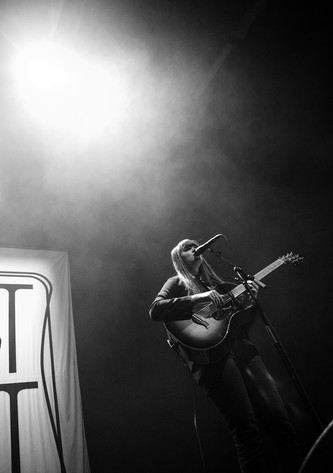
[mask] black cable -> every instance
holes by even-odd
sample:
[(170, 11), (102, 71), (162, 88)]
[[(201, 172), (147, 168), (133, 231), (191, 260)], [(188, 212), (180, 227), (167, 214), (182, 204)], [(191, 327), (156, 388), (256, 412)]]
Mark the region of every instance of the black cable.
[(203, 469), (204, 473), (207, 473), (207, 469), (205, 460), (204, 455), (201, 438), (200, 437), (197, 425), (197, 417), (196, 396), (196, 383), (192, 375), (191, 374), (192, 380), (192, 384), (193, 388), (192, 393), (193, 391), (193, 419), (194, 427), (199, 447), (200, 454), (203, 466)]
[(182, 360), (183, 364), (188, 371), (192, 380), (192, 389), (193, 411), (193, 422), (196, 435), (199, 447), (200, 454), (203, 466), (203, 473), (207, 473), (207, 469), (205, 460), (203, 450), (202, 444), (197, 425), (197, 418), (196, 395), (196, 383), (186, 359), (183, 357), (180, 351), (180, 347), (179, 343), (177, 343), (171, 338), (168, 332), (167, 344), (168, 342), (169, 347), (173, 349), (177, 355)]

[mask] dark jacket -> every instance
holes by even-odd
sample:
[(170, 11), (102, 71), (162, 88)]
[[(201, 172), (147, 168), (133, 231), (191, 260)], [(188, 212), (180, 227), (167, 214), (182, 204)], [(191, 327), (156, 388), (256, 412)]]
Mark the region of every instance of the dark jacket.
[(149, 314), (152, 320), (165, 322), (170, 321), (187, 319), (191, 318), (192, 312), (192, 306), (191, 297), (188, 293), (183, 282), (182, 282), (178, 276), (173, 276), (168, 279), (163, 286), (149, 308)]

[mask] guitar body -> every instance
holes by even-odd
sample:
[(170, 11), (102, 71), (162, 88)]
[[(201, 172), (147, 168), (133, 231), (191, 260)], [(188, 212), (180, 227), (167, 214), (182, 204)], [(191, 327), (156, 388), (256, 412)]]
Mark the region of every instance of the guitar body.
[[(225, 356), (229, 350), (232, 339), (240, 326), (248, 324), (254, 320), (256, 312), (253, 299), (248, 295), (243, 295), (232, 301), (218, 310), (212, 304), (208, 304), (208, 315), (203, 311), (199, 311), (194, 314), (191, 319), (168, 322), (165, 323), (166, 328), (170, 335), (172, 340), (181, 344), (183, 353), (189, 361), (195, 362), (199, 364), (205, 364), (217, 361)], [(232, 283), (228, 287), (236, 287)], [(226, 289), (226, 283), (223, 288)]]
[[(193, 313), (191, 319), (168, 322), (164, 323), (172, 344), (185, 360), (194, 362), (200, 364), (207, 364), (215, 362), (222, 358), (228, 353), (233, 337), (237, 332), (238, 328), (253, 321), (256, 315), (255, 302), (251, 296), (246, 292), (245, 286), (241, 284), (237, 286), (231, 283), (224, 283), (221, 288), (216, 288), (223, 296), (223, 303), (221, 308), (217, 310), (213, 303), (202, 304), (201, 308)], [(266, 276), (279, 267), (284, 264), (297, 264), (304, 258), (291, 252), (281, 257), (262, 270), (255, 274), (252, 279), (260, 285), (266, 286), (260, 281)]]

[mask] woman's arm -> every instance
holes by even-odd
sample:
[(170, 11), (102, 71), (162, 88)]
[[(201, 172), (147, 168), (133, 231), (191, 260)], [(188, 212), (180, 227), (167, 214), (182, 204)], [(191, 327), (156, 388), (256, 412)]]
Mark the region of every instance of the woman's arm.
[(215, 290), (208, 291), (201, 293), (192, 295), (188, 295), (184, 285), (177, 276), (168, 279), (149, 308), (149, 314), (152, 320), (159, 321), (165, 321), (182, 320), (191, 318), (193, 310), (198, 304), (202, 304), (204, 302), (213, 302), (217, 308), (222, 304), (222, 296)]
[(185, 287), (178, 277), (175, 276), (167, 280), (150, 306), (149, 311), (150, 318), (155, 321), (168, 321), (189, 319), (192, 314), (192, 307), (191, 296), (187, 294)]

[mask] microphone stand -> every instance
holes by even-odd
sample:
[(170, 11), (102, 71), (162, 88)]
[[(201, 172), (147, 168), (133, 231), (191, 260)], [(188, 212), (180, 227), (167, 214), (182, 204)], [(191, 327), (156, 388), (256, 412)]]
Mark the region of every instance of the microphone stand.
[[(248, 284), (248, 281), (255, 280), (254, 276), (248, 275), (241, 267), (234, 266), (233, 268), (237, 275), (236, 281), (244, 285), (245, 289), (253, 300), (256, 308), (260, 316), (264, 323), (267, 332), (271, 338), (275, 347), (277, 350), (295, 385), (305, 405), (308, 409), (312, 417), (319, 426), (322, 431), (323, 429), (323, 425), (309, 398), (299, 377), (299, 376), (279, 338), (272, 324), (256, 298), (253, 294), (251, 289)], [(209, 247), (209, 251), (213, 253), (233, 266), (232, 263), (221, 256), (221, 251), (216, 251)], [(259, 282), (259, 286), (266, 287), (266, 285), (261, 282)], [(258, 284), (257, 280), (255, 284)]]

